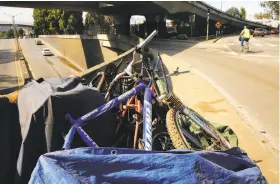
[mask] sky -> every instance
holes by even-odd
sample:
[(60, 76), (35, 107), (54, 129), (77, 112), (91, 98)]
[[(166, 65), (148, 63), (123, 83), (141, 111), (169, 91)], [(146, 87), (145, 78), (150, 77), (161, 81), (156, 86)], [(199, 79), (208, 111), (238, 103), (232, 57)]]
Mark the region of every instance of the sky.
[[(241, 8), (239, 7), (244, 7), (246, 9), (247, 15), (246, 19), (250, 20), (254, 18), (254, 14), (262, 12), (264, 12), (264, 9), (260, 6), (260, 2), (262, 1), (203, 1), (206, 3), (220, 10), (222, 6), (222, 9), (222, 11), (226, 11), (228, 9), (232, 7), (236, 7), (239, 9)], [(222, 5), (221, 7), (221, 3)]]
[[(203, 1), (219, 9), (221, 9), (221, 2), (222, 4), (222, 10), (224, 11), (233, 6), (234, 6), (240, 9), (240, 7), (244, 6), (247, 12), (247, 19), (250, 20), (254, 17), (254, 14), (258, 13), (263, 11), (263, 10), (260, 6), (260, 1)], [(10, 21), (12, 20), (10, 16), (3, 14), (7, 13), (11, 15), (14, 15), (21, 14), (15, 17), (16, 22), (26, 22), (33, 23), (33, 19), (32, 15), (33, 13), (33, 9), (31, 8), (21, 8), (5, 7), (1, 7), (0, 5), (0, 21)]]

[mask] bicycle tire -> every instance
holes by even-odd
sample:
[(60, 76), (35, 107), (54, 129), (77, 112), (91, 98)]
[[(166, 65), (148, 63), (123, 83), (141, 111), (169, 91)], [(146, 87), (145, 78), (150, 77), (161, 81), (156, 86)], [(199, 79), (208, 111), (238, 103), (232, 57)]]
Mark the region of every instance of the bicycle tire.
[(166, 122), (167, 130), (170, 136), (172, 142), (175, 148), (180, 149), (187, 149), (191, 150), (192, 148), (191, 146), (182, 134), (180, 130), (179, 131), (179, 126), (176, 121), (176, 113), (175, 109), (171, 109), (167, 112), (166, 117)]
[[(178, 149), (193, 149), (190, 144), (190, 141), (188, 141), (179, 129), (179, 126), (177, 122), (176, 121), (176, 112), (174, 109), (170, 109), (167, 113), (166, 118), (166, 124), (168, 132), (170, 135), (173, 145)], [(199, 119), (203, 120), (204, 124), (213, 131), (218, 139), (218, 143), (225, 143), (225, 141), (229, 144), (227, 141), (221, 134), (212, 124), (207, 121), (196, 112), (194, 110), (190, 109), (191, 112), (196, 115)], [(216, 150), (226, 150), (230, 148), (230, 146), (222, 145), (224, 144), (219, 144)], [(202, 149), (206, 149), (205, 147), (201, 147)], [(208, 136), (210, 136), (209, 133)]]

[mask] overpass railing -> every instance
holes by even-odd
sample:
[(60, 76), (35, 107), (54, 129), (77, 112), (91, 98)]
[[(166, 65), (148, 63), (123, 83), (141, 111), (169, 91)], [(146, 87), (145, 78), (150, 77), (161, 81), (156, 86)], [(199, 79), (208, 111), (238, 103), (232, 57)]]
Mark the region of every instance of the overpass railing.
[[(33, 26), (33, 23), (29, 22), (19, 21), (15, 21), (15, 25), (22, 25)], [(0, 21), (0, 25), (12, 25), (13, 24), (12, 21)]]
[(204, 2), (200, 1), (196, 1), (196, 3), (198, 3), (207, 7), (208, 8), (210, 8), (214, 10), (220, 14), (224, 14), (222, 15), (229, 17), (233, 19), (235, 19), (239, 21), (244, 22), (244, 24), (253, 24), (261, 26), (268, 26), (260, 23), (247, 20), (244, 20), (237, 17), (231, 16), (233, 15), (228, 14), (223, 11), (221, 11), (221, 10), (214, 7)]

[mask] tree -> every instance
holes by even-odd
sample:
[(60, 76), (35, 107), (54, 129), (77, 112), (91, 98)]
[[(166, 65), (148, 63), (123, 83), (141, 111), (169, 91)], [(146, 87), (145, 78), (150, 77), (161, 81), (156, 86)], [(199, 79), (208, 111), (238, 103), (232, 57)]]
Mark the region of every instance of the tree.
[(95, 19), (94, 13), (88, 13), (86, 14), (85, 25), (85, 29), (88, 30), (89, 26), (97, 23)]
[(73, 12), (72, 10), (71, 15), (68, 20), (69, 25), (71, 21), (71, 23), (74, 29), (73, 30), (74, 33), (77, 34), (81, 34), (83, 32), (84, 28), (83, 21), (82, 12), (75, 11)]
[(6, 31), (1, 31), (0, 34), (0, 38), (6, 38)]
[(267, 12), (266, 13), (270, 14), (270, 17), (274, 17), (272, 16), (275, 15), (275, 19), (279, 20), (279, 1), (263, 1), (260, 3), (261, 7), (265, 8)]
[(253, 16), (257, 19), (266, 19), (271, 18), (271, 15), (268, 13), (258, 13)]
[(47, 23), (49, 24), (49, 28), (48, 32), (51, 34), (62, 34), (63, 32), (60, 28), (59, 24), (59, 20), (60, 20), (62, 15), (64, 11), (59, 9), (50, 9), (52, 10), (48, 10), (48, 16), (46, 18)]
[(244, 21), (246, 18), (246, 11), (244, 7), (241, 7), (240, 10), (241, 17)]
[(226, 9), (226, 13), (237, 18), (241, 19), (241, 17), (242, 19), (241, 14), (238, 8), (234, 7), (229, 8), (227, 11)]
[(105, 16), (100, 14), (94, 13), (96, 12), (86, 13), (85, 25), (85, 29), (89, 29), (89, 26), (95, 24), (99, 25), (102, 32), (106, 33), (110, 33), (110, 31), (112, 27), (114, 21), (113, 17), (109, 16)]
[(49, 14), (49, 10), (45, 9), (35, 9), (33, 10), (33, 14), (34, 24), (33, 22), (34, 31), (35, 35), (45, 34), (49, 34), (49, 23), (47, 19), (47, 18)]
[(42, 9), (34, 9), (33, 13), (34, 23), (34, 31), (36, 35), (43, 34), (81, 34), (84, 28), (82, 21), (83, 20), (82, 16), (82, 12), (73, 11), (69, 11), (58, 9), (48, 9), (50, 10)]
[(18, 35), (22, 37), (23, 37), (24, 33), (24, 31), (21, 27), (18, 31)]
[(14, 37), (14, 30), (10, 29), (7, 31), (7, 37), (10, 38)]

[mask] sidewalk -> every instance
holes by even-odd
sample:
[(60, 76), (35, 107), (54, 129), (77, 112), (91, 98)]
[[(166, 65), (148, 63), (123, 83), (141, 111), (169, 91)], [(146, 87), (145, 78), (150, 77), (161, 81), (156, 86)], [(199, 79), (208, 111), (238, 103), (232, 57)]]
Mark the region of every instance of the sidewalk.
[(190, 70), (190, 73), (186, 73), (178, 76), (171, 77), (173, 92), (181, 99), (183, 103), (197, 111), (201, 114), (207, 119), (213, 122), (229, 125), (238, 136), (239, 143), (239, 147), (246, 151), (250, 158), (256, 162), (262, 171), (263, 174), (269, 183), (278, 183), (278, 155), (273, 154), (264, 146), (262, 142), (253, 132), (248, 125), (245, 120), (241, 118), (236, 109), (206, 80), (196, 71), (188, 66), (187, 62), (172, 59), (169, 55), (162, 54), (162, 58), (166, 67), (168, 68), (169, 72), (174, 71), (178, 66), (180, 71)]

